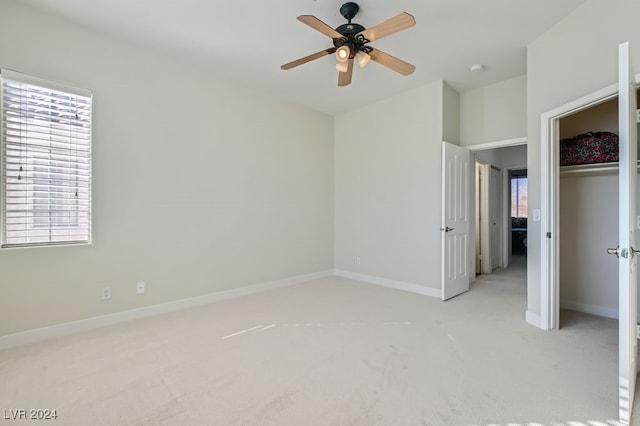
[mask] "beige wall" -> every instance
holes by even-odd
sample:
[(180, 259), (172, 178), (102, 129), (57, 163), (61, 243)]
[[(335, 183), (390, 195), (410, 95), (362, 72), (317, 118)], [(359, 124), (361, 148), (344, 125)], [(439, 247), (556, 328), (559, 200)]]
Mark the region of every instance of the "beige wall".
[(500, 158), (501, 166), (505, 168), (518, 167), (522, 166), (526, 166), (527, 162), (527, 145), (519, 145), (517, 146), (513, 146), (502, 148), (500, 150)]
[(443, 122), (442, 127), (442, 140), (455, 144), (460, 144), (460, 95), (450, 86), (445, 82), (443, 82), (443, 93), (442, 118)]
[(499, 149), (489, 149), (483, 150), (473, 152), (476, 161), (480, 161), (481, 163), (485, 163), (493, 165), (500, 167), (501, 160), (499, 154)]
[(513, 146), (475, 151), (473, 152), (475, 159), (495, 166), (502, 169), (507, 169), (516, 166), (526, 166), (527, 160), (527, 145), (516, 145), (518, 146)]
[[(94, 90), (93, 205), (93, 245), (0, 250), (0, 336), (25, 330), (333, 268), (333, 118), (254, 91), (225, 83), (206, 72), (180, 65), (165, 56), (128, 45), (9, 2), (2, 2), (0, 9), (0, 65), (44, 78), (67, 82)], [(106, 285), (112, 288), (112, 300), (105, 302), (100, 300), (100, 289)], [(134, 294), (136, 281), (146, 281), (147, 293), (139, 297)]]
[[(338, 116), (335, 120), (335, 265), (337, 269), (415, 284), (436, 289), (440, 289), (441, 143), (443, 135), (443, 105), (454, 99), (445, 100), (445, 83), (441, 81)], [(358, 256), (362, 260), (359, 266), (355, 261)]]
[(515, 78), (461, 93), (460, 98), (460, 146), (467, 146), (491, 142), (525, 137), (527, 129), (526, 124), (526, 76), (520, 76)]
[[(527, 61), (528, 65), (527, 82), (527, 111), (529, 206), (530, 210), (540, 208), (540, 117), (543, 113), (617, 82), (617, 47), (620, 42), (630, 40), (636, 71), (640, 70), (640, 36), (637, 19), (640, 14), (640, 3), (636, 0), (590, 0), (528, 46)], [(542, 230), (539, 222), (531, 221), (529, 227), (528, 250), (528, 310), (535, 315), (540, 313), (540, 243)]]
[(613, 172), (607, 175), (587, 174), (569, 174), (561, 176), (560, 183), (560, 295), (560, 306), (576, 310), (617, 318), (618, 306), (618, 262), (615, 256), (606, 255), (604, 248), (616, 246), (618, 227), (618, 175)]
[(562, 119), (560, 127), (559, 139), (574, 137), (580, 134), (591, 132), (606, 131), (618, 134), (618, 99), (613, 99), (608, 101), (571, 115)]

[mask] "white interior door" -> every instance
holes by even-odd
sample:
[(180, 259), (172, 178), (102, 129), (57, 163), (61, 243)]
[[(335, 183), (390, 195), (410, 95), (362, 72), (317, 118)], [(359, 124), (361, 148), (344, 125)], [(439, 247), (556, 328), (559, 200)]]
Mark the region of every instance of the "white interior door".
[(489, 222), (491, 269), (492, 271), (501, 266), (501, 235), (500, 231), (501, 227), (500, 202), (500, 197), (501, 193), (500, 188), (500, 171), (492, 166), (490, 172), (489, 199)]
[(637, 317), (637, 258), (640, 253), (636, 254), (633, 247), (638, 247), (635, 240), (637, 159), (636, 89), (635, 74), (631, 68), (629, 42), (619, 45), (619, 148), (620, 152), (619, 167), (619, 303), (619, 411), (620, 421), (628, 424), (631, 418), (637, 371), (636, 367), (637, 351), (636, 325)]
[(469, 200), (473, 174), (470, 151), (464, 148), (443, 141), (442, 160), (442, 262), (441, 272), (442, 282), (442, 300), (446, 300), (469, 290), (470, 276), (469, 248), (470, 240), (470, 226), (471, 216)]
[(490, 214), (491, 204), (490, 200), (491, 184), (491, 167), (488, 163), (480, 164), (479, 187), (478, 205), (479, 213), (479, 225), (480, 251), (479, 255), (480, 261), (480, 274), (492, 274), (492, 262), (491, 221)]

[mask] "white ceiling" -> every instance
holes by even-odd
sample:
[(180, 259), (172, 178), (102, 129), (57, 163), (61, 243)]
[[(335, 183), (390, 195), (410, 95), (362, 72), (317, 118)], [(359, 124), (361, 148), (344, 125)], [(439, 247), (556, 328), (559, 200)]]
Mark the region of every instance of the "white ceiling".
[[(366, 0), (356, 1), (362, 9), (353, 21), (368, 28), (403, 11), (413, 14), (417, 22), (416, 26), (374, 42), (371, 45), (417, 66), (415, 73), (406, 77), (372, 62), (363, 69), (355, 66), (351, 86), (338, 88), (334, 56), (328, 56), (287, 71), (280, 70), (280, 65), (332, 46), (331, 39), (295, 20), (298, 15), (311, 13), (334, 28), (346, 22), (339, 12), (342, 0), (54, 0), (19, 0), (24, 3), (137, 44), (166, 52), (168, 60), (188, 61), (246, 86), (269, 92), (317, 110), (333, 114), (343, 112), (437, 80), (445, 80), (460, 92), (500, 81), (526, 73), (526, 46), (586, 0)], [(468, 68), (475, 63), (485, 64), (486, 72), (472, 74)]]

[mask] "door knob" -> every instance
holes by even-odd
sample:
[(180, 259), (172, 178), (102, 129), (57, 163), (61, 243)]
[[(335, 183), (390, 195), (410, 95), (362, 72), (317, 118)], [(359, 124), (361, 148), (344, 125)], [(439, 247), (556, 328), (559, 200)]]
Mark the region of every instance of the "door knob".
[(453, 230), (454, 230), (454, 228), (446, 227), (444, 228), (440, 228), (441, 231), (449, 232)]
[(620, 253), (619, 246), (615, 247), (617, 248), (607, 248), (607, 254), (616, 255), (619, 259)]
[(640, 250), (637, 250), (632, 247), (631, 246), (629, 250), (625, 249), (620, 250), (618, 245), (615, 249), (609, 248), (607, 249), (607, 253), (610, 254), (615, 254), (618, 259), (621, 255), (625, 259), (629, 257), (630, 254), (631, 258), (632, 258), (638, 253), (640, 253)]

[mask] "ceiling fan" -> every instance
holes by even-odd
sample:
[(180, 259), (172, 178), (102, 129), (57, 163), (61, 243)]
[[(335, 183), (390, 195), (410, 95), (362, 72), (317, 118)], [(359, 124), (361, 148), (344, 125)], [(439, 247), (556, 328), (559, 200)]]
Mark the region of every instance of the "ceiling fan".
[(347, 2), (341, 6), (340, 13), (349, 22), (334, 29), (314, 16), (310, 15), (300, 15), (297, 19), (314, 29), (333, 39), (333, 47), (318, 52), (283, 65), (280, 69), (287, 70), (325, 56), (335, 53), (338, 61), (336, 67), (339, 71), (338, 86), (346, 86), (351, 84), (354, 60), (358, 60), (359, 66), (364, 67), (370, 59), (376, 62), (406, 76), (414, 72), (415, 66), (368, 45), (371, 42), (416, 25), (413, 16), (405, 12), (399, 14), (368, 29), (351, 21), (359, 11), (359, 6), (353, 2)]

